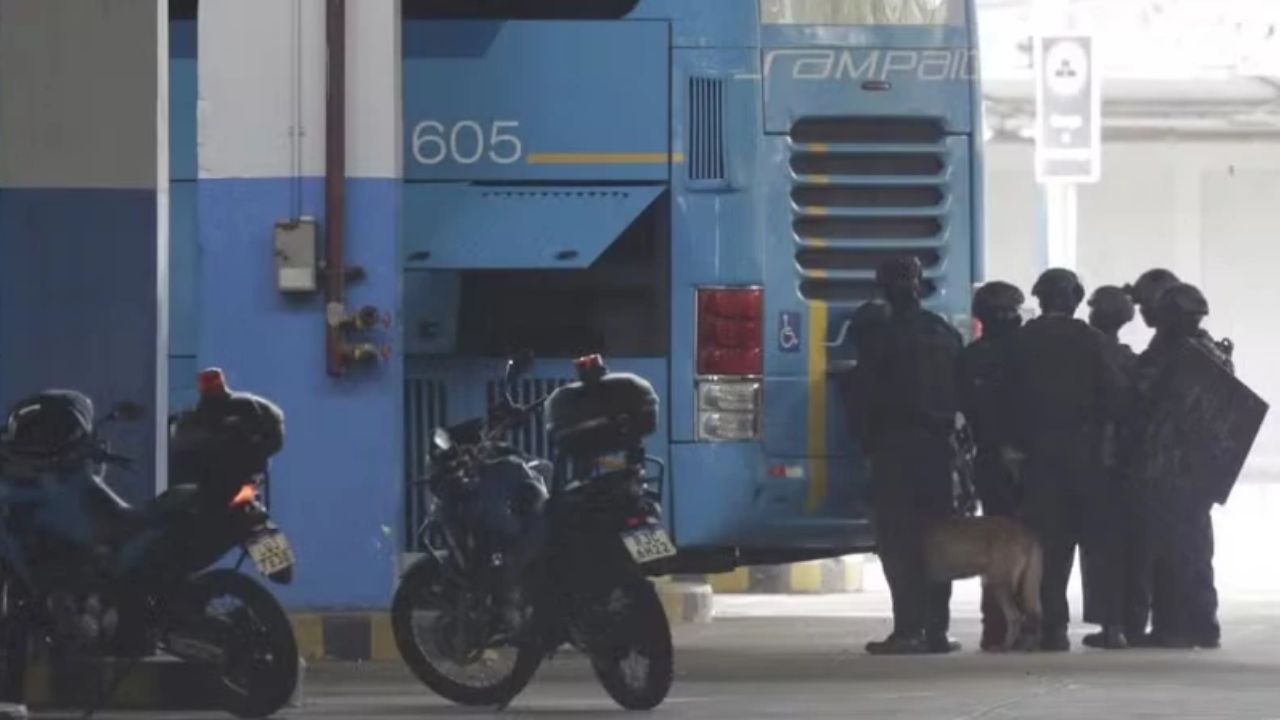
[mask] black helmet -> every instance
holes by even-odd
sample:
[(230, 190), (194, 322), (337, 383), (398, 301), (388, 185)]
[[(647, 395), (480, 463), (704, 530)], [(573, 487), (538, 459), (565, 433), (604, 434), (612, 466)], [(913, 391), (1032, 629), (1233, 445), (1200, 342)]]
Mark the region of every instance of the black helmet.
[(914, 256), (908, 255), (889, 258), (881, 263), (877, 270), (876, 281), (882, 288), (905, 285), (920, 284), (923, 274), (922, 266), (918, 258)]
[(1135, 318), (1135, 305), (1129, 294), (1123, 288), (1108, 285), (1099, 287), (1094, 291), (1088, 303), (1092, 311), (1090, 315), (1090, 323), (1095, 327), (1106, 332), (1115, 332)]
[(1062, 268), (1053, 268), (1043, 272), (1032, 288), (1032, 295), (1039, 299), (1044, 311), (1073, 312), (1083, 300), (1085, 293), (1084, 288), (1075, 272)]
[(1161, 268), (1156, 268), (1144, 272), (1133, 285), (1127, 286), (1126, 289), (1136, 304), (1143, 307), (1153, 307), (1162, 292), (1168, 288), (1179, 283), (1179, 278), (1171, 271)]
[(1201, 291), (1193, 285), (1185, 283), (1178, 283), (1167, 288), (1159, 296), (1155, 310), (1157, 328), (1162, 329), (1191, 328), (1198, 327), (1199, 322), (1210, 313), (1207, 300)]
[(1002, 281), (992, 281), (983, 285), (975, 292), (972, 302), (972, 315), (985, 324), (990, 324), (1021, 317), (1020, 310), (1026, 299), (1024, 293), (1013, 284)]

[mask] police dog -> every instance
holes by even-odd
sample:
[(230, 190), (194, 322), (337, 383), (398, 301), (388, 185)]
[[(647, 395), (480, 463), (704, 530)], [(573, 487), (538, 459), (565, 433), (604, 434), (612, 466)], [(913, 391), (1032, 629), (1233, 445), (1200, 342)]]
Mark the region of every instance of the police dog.
[(1007, 626), (1002, 650), (1033, 650), (1038, 644), (1038, 631), (1041, 615), (1040, 589), (1043, 571), (1042, 549), (1038, 541), (1024, 525), (1013, 519), (1001, 517), (969, 517), (948, 519), (931, 525), (926, 531), (924, 548), (927, 572), (932, 582), (944, 582), (981, 576), (985, 592), (991, 593), (1001, 607)]

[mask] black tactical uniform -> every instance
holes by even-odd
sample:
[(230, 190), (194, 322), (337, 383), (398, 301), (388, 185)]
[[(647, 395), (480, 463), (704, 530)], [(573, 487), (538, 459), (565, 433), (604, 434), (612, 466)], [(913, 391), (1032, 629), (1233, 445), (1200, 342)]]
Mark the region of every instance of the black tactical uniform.
[(1090, 487), (1099, 474), (1098, 452), (1100, 428), (1109, 420), (1120, 383), (1106, 359), (1103, 335), (1073, 316), (1085, 292), (1074, 272), (1053, 268), (1042, 275), (1033, 289), (1044, 314), (1020, 328), (1014, 342), (1009, 401), (1015, 430), (1015, 441), (1026, 458), (1022, 472), (1027, 520), (1042, 542), (1044, 556), (1042, 649), (1062, 651), (1070, 648), (1066, 631), (1070, 616), (1066, 593), (1076, 548), (1084, 537)]
[(868, 423), (868, 440), (872, 472), (872, 495), (879, 552), (892, 595), (894, 611), (894, 632), (886, 641), (869, 643), (866, 650), (875, 654), (948, 652), (959, 647), (948, 638), (951, 583), (928, 583), (924, 568), (923, 535), (928, 522), (949, 517), (954, 510), (952, 476), (954, 456), (951, 442), (957, 411), (954, 382), (956, 360), (963, 343), (961, 335), (942, 318), (920, 307), (921, 265), (912, 257), (885, 262), (877, 276), (893, 312), (876, 345), (876, 351), (867, 366), (873, 385)]
[[(1081, 549), (1081, 566), (1084, 591), (1084, 621), (1101, 626), (1102, 631), (1084, 637), (1086, 646), (1109, 649), (1126, 648), (1125, 583), (1131, 574), (1131, 531), (1133, 527), (1130, 483), (1126, 482), (1121, 454), (1128, 444), (1122, 436), (1124, 421), (1118, 420), (1102, 425), (1099, 455), (1101, 470), (1096, 487), (1090, 494), (1086, 537)], [(1127, 388), (1131, 383), (1137, 358), (1133, 350), (1119, 339), (1119, 331), (1135, 318), (1135, 306), (1128, 294), (1120, 287), (1102, 286), (1095, 291), (1089, 302), (1091, 310), (1089, 324), (1103, 334), (1106, 360)], [(1120, 397), (1127, 397), (1127, 389)]]
[[(1133, 513), (1130, 517), (1129, 553), (1130, 557), (1125, 596), (1125, 623), (1127, 639), (1131, 645), (1142, 646), (1159, 645), (1158, 640), (1169, 624), (1167, 609), (1172, 592), (1172, 570), (1163, 559), (1154, 557), (1150, 546), (1151, 536), (1145, 529), (1146, 518), (1140, 512), (1146, 501), (1139, 489), (1132, 489), (1129, 499)], [(1125, 287), (1135, 302), (1146, 325), (1153, 330), (1156, 326), (1156, 302), (1165, 289), (1180, 283), (1179, 277), (1167, 269), (1155, 268), (1142, 273), (1134, 284)], [(1145, 633), (1149, 618), (1152, 634)]]
[[(1146, 494), (1143, 506), (1150, 559), (1153, 566), (1166, 568), (1168, 586), (1151, 588), (1156, 592), (1165, 591), (1163, 622), (1154, 626), (1150, 643), (1170, 647), (1217, 648), (1220, 641), (1213, 563), (1214, 545), (1211, 511), (1213, 503), (1196, 478), (1161, 477), (1143, 483)], [(1154, 386), (1172, 357), (1185, 342), (1202, 348), (1226, 370), (1234, 373), (1230, 342), (1218, 343), (1199, 325), (1208, 312), (1208, 303), (1199, 289), (1187, 284), (1178, 284), (1166, 289), (1158, 299), (1155, 310), (1157, 335), (1138, 360), (1137, 377), (1138, 405), (1134, 421), (1142, 426), (1153, 421), (1151, 403)], [(1141, 453), (1167, 452), (1167, 448), (1143, 447)], [(1152, 574), (1153, 582), (1160, 577)]]
[(880, 301), (873, 300), (864, 303), (856, 310), (850, 320), (850, 335), (857, 353), (858, 361), (852, 368), (840, 374), (841, 390), (851, 433), (865, 449), (868, 441), (868, 427), (870, 420), (870, 400), (874, 384), (870, 369), (882, 335), (891, 315), (888, 305)]
[[(1019, 504), (1017, 479), (1008, 458), (1012, 430), (1003, 404), (1013, 338), (1022, 321), (1020, 310), (1026, 298), (1017, 287), (1005, 282), (995, 281), (984, 285), (973, 295), (972, 312), (981, 324), (982, 335), (961, 352), (958, 364), (958, 386), (961, 410), (972, 432), (976, 450), (974, 465), (974, 481), (984, 516), (1016, 516)], [(983, 631), (981, 645), (984, 650), (1001, 647), (1006, 626), (1000, 604), (984, 588), (982, 602)]]

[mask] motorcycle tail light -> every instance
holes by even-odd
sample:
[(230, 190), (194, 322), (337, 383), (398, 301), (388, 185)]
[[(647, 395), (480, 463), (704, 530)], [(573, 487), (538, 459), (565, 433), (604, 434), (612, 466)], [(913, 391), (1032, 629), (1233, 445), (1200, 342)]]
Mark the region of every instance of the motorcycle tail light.
[(251, 504), (256, 499), (257, 489), (255, 483), (249, 483), (242, 486), (230, 502), (228, 507), (235, 508), (239, 508)]

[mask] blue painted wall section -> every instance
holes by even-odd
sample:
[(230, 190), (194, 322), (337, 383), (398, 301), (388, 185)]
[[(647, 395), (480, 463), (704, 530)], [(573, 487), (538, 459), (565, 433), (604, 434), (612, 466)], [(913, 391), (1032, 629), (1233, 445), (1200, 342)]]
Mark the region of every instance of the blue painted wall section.
[[(50, 387), (74, 387), (94, 398), (100, 415), (113, 402), (130, 399), (150, 408), (154, 396), (156, 271), (156, 199), (153, 190), (97, 190), (0, 188), (0, 346), (6, 350), (0, 361), (0, 407), (7, 408), (23, 396)], [(117, 450), (136, 459), (135, 471), (116, 473), (112, 483), (129, 501), (143, 501), (153, 493), (154, 454), (151, 422), (120, 425), (111, 433)]]
[[(402, 488), (401, 458), (403, 373), (399, 355), (378, 368), (335, 382), (325, 372), (323, 305), (319, 296), (299, 301), (284, 297), (275, 288), (272, 266), (273, 223), (291, 215), (292, 179), (203, 179), (199, 181), (200, 313), (198, 352), (199, 364), (223, 366), (233, 387), (271, 396), (286, 413), (286, 446), (272, 464), (272, 512), (295, 544), (299, 563), (293, 585), (281, 593), (290, 608), (380, 608), (389, 604), (400, 537), (398, 520)], [(351, 179), (347, 183), (348, 213), (347, 243), (348, 263), (364, 267), (369, 277), (349, 290), (351, 307), (372, 304), (382, 308), (397, 308), (399, 180)], [(308, 177), (301, 181), (304, 214), (323, 217), (322, 180)]]

